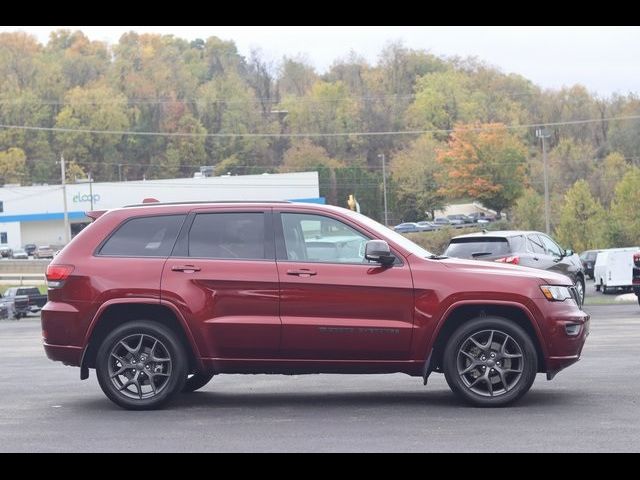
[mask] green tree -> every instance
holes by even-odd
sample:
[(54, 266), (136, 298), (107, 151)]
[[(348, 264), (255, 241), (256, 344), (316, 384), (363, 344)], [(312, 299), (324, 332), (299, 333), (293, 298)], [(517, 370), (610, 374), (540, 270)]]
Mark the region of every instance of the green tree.
[(280, 170), (284, 172), (307, 171), (318, 171), (320, 184), (321, 196), (326, 196), (327, 202), (334, 205), (338, 203), (338, 194), (335, 169), (341, 166), (340, 162), (330, 157), (323, 147), (313, 144), (308, 138), (294, 143), (284, 154), (284, 160)]
[(485, 120), (485, 116), (481, 110), (482, 100), (482, 92), (474, 89), (470, 78), (465, 73), (454, 70), (427, 74), (417, 80), (415, 99), (407, 111), (407, 119), (409, 126), (422, 129), (452, 129), (456, 123), (468, 123), (476, 121), (481, 122)]
[(430, 135), (423, 135), (412, 143), (407, 149), (403, 150), (393, 157), (390, 165), (391, 177), (395, 186), (396, 202), (396, 208), (402, 219), (406, 221), (423, 220), (426, 212), (431, 214), (433, 219), (434, 211), (443, 208), (445, 201), (445, 197), (436, 178), (436, 174), (441, 168), (437, 160), (437, 150), (442, 146)]
[(470, 197), (479, 201), (485, 206), (494, 210), (500, 215), (502, 211), (510, 207), (523, 192), (525, 175), (526, 149), (521, 140), (500, 124), (458, 125), (452, 134), (446, 148), (439, 151), (437, 158), (442, 167), (440, 174), (436, 176), (443, 185), (441, 192), (452, 198), (461, 198)]
[(589, 182), (592, 190), (596, 196), (605, 208), (609, 208), (612, 199), (615, 191), (615, 187), (619, 181), (627, 172), (631, 168), (622, 155), (616, 151), (608, 155), (604, 160), (599, 162), (599, 164), (594, 170), (592, 174), (589, 178)]
[(542, 195), (530, 188), (524, 191), (522, 196), (518, 199), (514, 207), (512, 217), (512, 221), (515, 227), (519, 229), (525, 230), (544, 231), (545, 227), (544, 210), (544, 200)]
[(640, 205), (640, 168), (634, 167), (627, 172), (617, 185), (615, 189), (615, 194), (611, 204), (611, 222), (612, 245), (618, 247), (637, 246), (640, 242), (640, 215), (638, 215), (638, 205)]
[(606, 244), (606, 213), (601, 205), (591, 194), (588, 183), (584, 180), (578, 180), (567, 192), (564, 198), (564, 203), (560, 212), (560, 219), (556, 231), (556, 237), (561, 244), (580, 252), (588, 249), (603, 248)]
[[(122, 132), (128, 130), (130, 123), (126, 98), (107, 87), (97, 86), (89, 88), (77, 87), (69, 91), (66, 98), (66, 105), (56, 117), (56, 128), (81, 129)], [(116, 164), (122, 160), (120, 149), (124, 137), (123, 133), (109, 134), (88, 133), (80, 132), (61, 132), (56, 137), (56, 141), (59, 151), (64, 154), (66, 159), (86, 166), (92, 173), (95, 178), (111, 179), (115, 170), (112, 164)]]
[[(355, 132), (359, 130), (360, 120), (358, 103), (351, 98), (345, 84), (341, 82), (330, 83), (319, 81), (312, 88), (308, 95), (304, 97), (286, 97), (282, 103), (282, 109), (288, 111), (287, 124), (293, 133), (317, 133), (328, 134), (350, 132)], [(355, 136), (324, 136), (315, 141), (324, 148), (332, 156), (341, 158), (354, 157), (360, 144), (360, 138)]]
[(9, 183), (21, 183), (23, 180), (26, 173), (26, 156), (24, 151), (19, 148), (10, 148), (5, 151), (0, 151), (0, 183), (4, 184)]

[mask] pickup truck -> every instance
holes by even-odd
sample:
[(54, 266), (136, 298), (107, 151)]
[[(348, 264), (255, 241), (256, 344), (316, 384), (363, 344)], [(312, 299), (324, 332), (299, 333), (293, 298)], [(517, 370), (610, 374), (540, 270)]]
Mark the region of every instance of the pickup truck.
[(26, 316), (27, 313), (36, 313), (40, 311), (48, 299), (47, 295), (42, 295), (37, 287), (11, 287), (5, 291), (5, 297), (10, 298), (22, 297), (27, 296), (27, 305), (22, 316)]
[(7, 317), (13, 318), (17, 320), (23, 317), (26, 317), (29, 312), (29, 299), (27, 295), (10, 295), (8, 290), (4, 295), (0, 294), (0, 303), (7, 308)]

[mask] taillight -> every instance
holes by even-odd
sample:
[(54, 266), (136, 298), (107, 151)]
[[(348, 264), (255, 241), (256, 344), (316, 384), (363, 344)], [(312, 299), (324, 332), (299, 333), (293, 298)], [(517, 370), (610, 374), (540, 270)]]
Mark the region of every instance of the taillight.
[(635, 252), (633, 259), (634, 257), (634, 262), (637, 267), (640, 267), (640, 252), (636, 253)]
[(70, 265), (51, 265), (51, 264), (47, 266), (46, 272), (46, 276), (49, 288), (57, 288), (61, 287), (64, 282), (72, 272), (74, 270), (74, 266)]
[(509, 257), (505, 257), (499, 258), (494, 260), (495, 262), (506, 263), (517, 265), (518, 265), (520, 260), (518, 256), (507, 256)]

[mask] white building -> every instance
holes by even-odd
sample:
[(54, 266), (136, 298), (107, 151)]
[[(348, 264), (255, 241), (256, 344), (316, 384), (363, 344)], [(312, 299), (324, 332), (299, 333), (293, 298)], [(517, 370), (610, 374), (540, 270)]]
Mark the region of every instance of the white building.
[[(67, 184), (66, 189), (67, 207), (72, 236), (89, 222), (84, 212), (92, 210), (102, 210), (140, 203), (146, 198), (155, 198), (162, 202), (238, 200), (242, 201), (261, 200), (291, 200), (324, 203), (324, 199), (319, 197), (319, 182), (317, 172), (189, 178), (124, 182)], [(0, 186), (0, 244), (16, 248), (29, 244), (48, 244), (58, 246), (64, 244), (64, 214), (62, 186), (58, 185), (24, 187), (16, 186)]]

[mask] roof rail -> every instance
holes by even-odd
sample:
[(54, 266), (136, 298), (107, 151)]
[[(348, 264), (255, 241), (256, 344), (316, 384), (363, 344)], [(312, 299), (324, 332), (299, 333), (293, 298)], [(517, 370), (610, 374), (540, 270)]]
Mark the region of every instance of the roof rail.
[(267, 203), (287, 204), (293, 202), (284, 200), (279, 201), (273, 200), (260, 200), (256, 201), (246, 200), (213, 200), (209, 201), (190, 201), (168, 202), (142, 202), (144, 203), (126, 205), (122, 208), (138, 207), (147, 206), (165, 206), (169, 205), (198, 204), (219, 204), (250, 203), (254, 204)]

